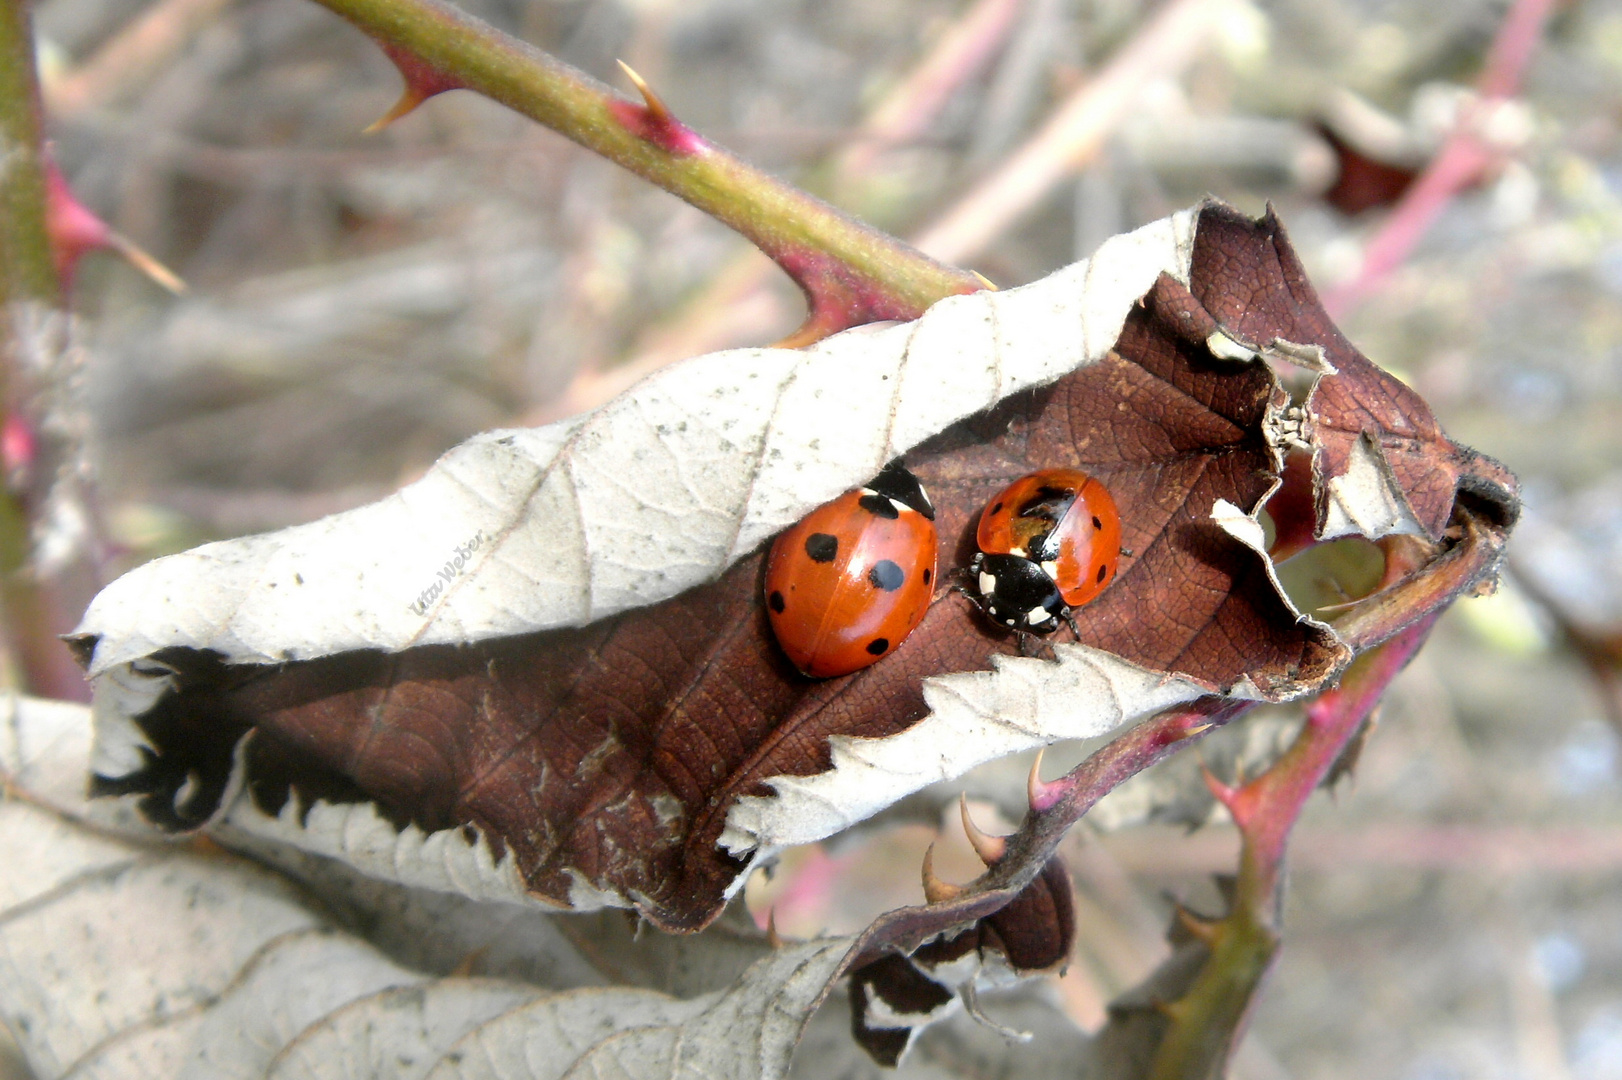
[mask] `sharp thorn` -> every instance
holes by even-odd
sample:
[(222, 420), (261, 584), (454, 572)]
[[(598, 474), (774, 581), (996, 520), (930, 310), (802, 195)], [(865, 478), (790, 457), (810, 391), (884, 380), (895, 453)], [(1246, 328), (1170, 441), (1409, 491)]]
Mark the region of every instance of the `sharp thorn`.
[(923, 890), (927, 901), (931, 904), (943, 903), (954, 899), (962, 893), (961, 887), (949, 884), (936, 877), (933, 870), (933, 857), (934, 843), (931, 843), (924, 856), (921, 874)]
[(115, 232), (110, 235), (110, 243), (114, 250), (133, 266), (163, 288), (175, 295), (184, 295), (188, 290), (186, 283), (177, 275), (140, 247), (120, 234)]
[(775, 906), (768, 910), (768, 916), (765, 931), (766, 940), (771, 948), (775, 950), (781, 948), (783, 943), (775, 922)]
[(960, 814), (964, 830), (970, 844), (981, 861), (989, 868), (1001, 860), (1007, 852), (1007, 838), (1002, 836), (992, 836), (981, 831), (972, 820), (965, 793), (960, 795)]
[(1045, 749), (1041, 748), (1037, 753), (1033, 761), (1027, 785), (1028, 802), (1034, 812), (1041, 812), (1050, 808), (1057, 800), (1060, 784), (1042, 781), (1040, 771)]
[(813, 315), (808, 317), (796, 330), (784, 338), (772, 343), (769, 347), (779, 349), (801, 349), (822, 340), (830, 335), (829, 328)]
[(983, 285), (985, 290), (994, 292), (999, 291), (998, 286), (977, 271), (970, 270), (974, 277)]
[(1169, 1020), (1176, 1021), (1180, 1020), (1186, 1011), (1181, 1002), (1170, 1002), (1156, 997), (1150, 1003), (1151, 1007)]
[(1221, 781), (1206, 765), (1201, 763), (1201, 772), (1206, 785), (1216, 799), (1231, 811), (1237, 794), (1237, 789)]
[(658, 120), (665, 121), (672, 119), (672, 115), (666, 105), (651, 89), (646, 82), (638, 73), (622, 60), (616, 60), (619, 66), (643, 98), (649, 113)]
[(1033, 1032), (1010, 1027), (991, 1018), (984, 1012), (979, 1000), (975, 980), (971, 978), (963, 984), (959, 993), (966, 1012), (972, 1019), (993, 1031), (1009, 1042), (1025, 1043), (1030, 1041), (1035, 1037)]
[(412, 86), (408, 85), (394, 105), (375, 121), (364, 129), (362, 134), (369, 135), (376, 134), (397, 120), (411, 113), (427, 99), (428, 95)]
[(1181, 928), (1194, 938), (1214, 951), (1221, 936), (1222, 926), (1220, 922), (1197, 915), (1179, 903), (1174, 909), (1175, 917)]

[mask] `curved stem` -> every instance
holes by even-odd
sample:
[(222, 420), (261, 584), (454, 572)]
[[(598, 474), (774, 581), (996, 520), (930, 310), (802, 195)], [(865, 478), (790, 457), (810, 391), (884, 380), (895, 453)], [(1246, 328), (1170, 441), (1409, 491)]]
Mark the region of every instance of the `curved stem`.
[(407, 95), (423, 97), (450, 87), (470, 88), (510, 107), (684, 199), (745, 236), (787, 271), (806, 293), (811, 313), (791, 344), (802, 345), (847, 327), (871, 321), (912, 319), (945, 296), (976, 291), (985, 286), (974, 274), (941, 264), (900, 241), (747, 164), (686, 128), (648, 91), (642, 103), (627, 100), (585, 74), (437, 0), (317, 0), (377, 40), (399, 64), (408, 81)]
[(1230, 787), (1210, 778), (1213, 791), (1229, 810), (1242, 835), (1242, 851), (1230, 912), (1220, 920), (1207, 921), (1183, 911), (1182, 924), (1207, 944), (1211, 953), (1184, 995), (1160, 1008), (1171, 1021), (1159, 1044), (1148, 1076), (1153, 1080), (1199, 1080), (1220, 1074), (1244, 1030), (1245, 1021), (1282, 941), (1283, 866), (1289, 838), (1310, 796), (1320, 787), (1373, 710), (1387, 686), (1424, 643), (1440, 612), (1426, 615), (1394, 637), (1358, 657), (1344, 675), (1339, 686), (1322, 694), (1308, 709), (1305, 723), (1293, 744), (1265, 773), (1242, 786)]

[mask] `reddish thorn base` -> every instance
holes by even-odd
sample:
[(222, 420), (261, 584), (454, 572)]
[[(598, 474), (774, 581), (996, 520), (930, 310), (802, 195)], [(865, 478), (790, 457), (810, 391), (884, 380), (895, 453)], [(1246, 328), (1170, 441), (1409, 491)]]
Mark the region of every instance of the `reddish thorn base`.
[(705, 140), (672, 116), (628, 101), (614, 100), (607, 107), (620, 125), (635, 136), (677, 157), (690, 157), (706, 152), (710, 146)]
[(434, 67), (416, 55), (398, 46), (382, 42), (380, 46), (399, 71), (406, 84), (408, 93), (417, 97), (418, 102), (448, 90), (464, 88), (464, 83)]
[(113, 234), (109, 226), (78, 201), (56, 163), (47, 156), (43, 168), (46, 190), (46, 228), (52, 247), (58, 278), (64, 290), (70, 287), (80, 259), (89, 251), (112, 248)]

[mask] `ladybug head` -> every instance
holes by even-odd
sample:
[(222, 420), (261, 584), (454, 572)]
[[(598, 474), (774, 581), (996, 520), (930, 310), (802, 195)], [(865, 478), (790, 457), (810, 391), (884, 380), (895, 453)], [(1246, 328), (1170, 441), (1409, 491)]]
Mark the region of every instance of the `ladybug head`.
[(975, 579), (978, 601), (988, 617), (1000, 626), (1035, 634), (1047, 634), (1056, 629), (1066, 606), (1055, 582), (1039, 564), (1014, 554), (976, 554), (969, 568)]

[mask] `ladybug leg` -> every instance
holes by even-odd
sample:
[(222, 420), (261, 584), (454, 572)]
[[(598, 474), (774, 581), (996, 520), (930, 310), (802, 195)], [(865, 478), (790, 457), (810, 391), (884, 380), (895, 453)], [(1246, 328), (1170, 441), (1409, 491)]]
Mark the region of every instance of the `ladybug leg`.
[(1048, 660), (1055, 660), (1056, 656), (1050, 641), (1042, 635), (1016, 628), (1012, 630), (1016, 638), (1020, 657)]
[(1080, 643), (1080, 638), (1079, 629), (1071, 613), (1070, 609), (1067, 607), (1062, 611), (1061, 616), (1068, 626), (1077, 642)]

